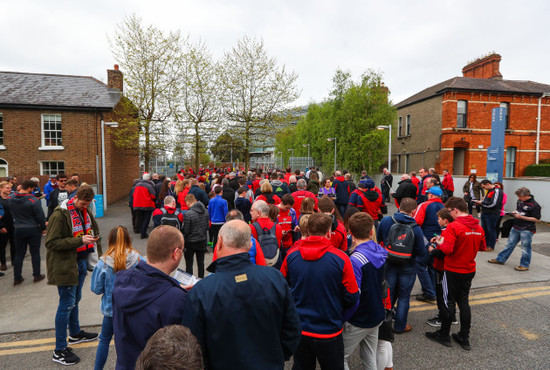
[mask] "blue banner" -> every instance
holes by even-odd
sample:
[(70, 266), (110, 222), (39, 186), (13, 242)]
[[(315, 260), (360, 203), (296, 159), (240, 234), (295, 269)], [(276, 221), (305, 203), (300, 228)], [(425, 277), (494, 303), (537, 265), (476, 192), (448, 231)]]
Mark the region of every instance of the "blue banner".
[(505, 134), (506, 108), (493, 108), (492, 113), (491, 140), (491, 145), (487, 150), (487, 163), (486, 178), (493, 182), (497, 181), (502, 182), (503, 174), (504, 158)]

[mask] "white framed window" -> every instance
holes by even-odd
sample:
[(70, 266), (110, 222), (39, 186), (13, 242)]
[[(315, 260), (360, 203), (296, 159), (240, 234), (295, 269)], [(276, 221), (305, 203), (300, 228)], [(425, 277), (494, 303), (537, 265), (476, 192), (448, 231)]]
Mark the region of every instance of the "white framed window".
[(411, 120), (411, 116), (409, 113), (406, 117), (406, 133), (405, 133), (408, 137), (410, 134)]
[(501, 108), (506, 108), (505, 123), (505, 129), (509, 129), (509, 103), (505, 102), (501, 102), (500, 105)]
[(517, 148), (515, 147), (508, 147), (506, 150), (506, 159), (505, 176), (508, 177), (515, 177), (515, 172), (516, 156)]
[(467, 126), (467, 101), (463, 100), (459, 100), (457, 103), (457, 128), (466, 128)]
[(41, 145), (40, 150), (63, 150), (64, 148), (62, 144), (62, 123), (61, 114), (42, 114), (41, 123), (42, 144)]
[(8, 167), (8, 162), (2, 158), (0, 158), (0, 177), (7, 177), (9, 176)]
[(56, 175), (62, 173), (66, 172), (65, 171), (64, 161), (42, 161), (44, 162), (40, 162), (40, 174), (43, 175)]
[(4, 114), (0, 113), (0, 150), (2, 149), (6, 149), (4, 145), (4, 138), (3, 121), (3, 115)]
[(398, 137), (401, 137), (402, 135), (402, 119), (401, 115), (398, 119)]

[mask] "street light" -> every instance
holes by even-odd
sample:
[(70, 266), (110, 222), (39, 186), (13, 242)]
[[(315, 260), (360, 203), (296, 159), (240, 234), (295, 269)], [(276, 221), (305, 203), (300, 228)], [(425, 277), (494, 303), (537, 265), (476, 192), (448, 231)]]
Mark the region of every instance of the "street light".
[(310, 166), (310, 144), (303, 144), (303, 147), (307, 147), (308, 149), (308, 158), (307, 163), (308, 169)]
[(377, 128), (379, 130), (389, 130), (389, 140), (388, 159), (388, 170), (391, 174), (391, 134), (392, 136), (391, 124), (387, 125), (378, 125)]
[(289, 167), (293, 167), (291, 165), (291, 160), (294, 156), (294, 149), (290, 148), (292, 149), (288, 149), (286, 150), (291, 152), (291, 157), (289, 159)]
[(330, 141), (334, 141), (334, 172), (336, 172), (337, 153), (337, 138), (335, 137), (331, 138), (327, 138), (327, 141), (332, 142)]
[(103, 205), (104, 211), (107, 210), (107, 198), (106, 179), (106, 175), (105, 154), (105, 146), (104, 129), (104, 125), (115, 128), (119, 126), (117, 122), (105, 122), (101, 119), (101, 137), (102, 171), (102, 179), (103, 201)]

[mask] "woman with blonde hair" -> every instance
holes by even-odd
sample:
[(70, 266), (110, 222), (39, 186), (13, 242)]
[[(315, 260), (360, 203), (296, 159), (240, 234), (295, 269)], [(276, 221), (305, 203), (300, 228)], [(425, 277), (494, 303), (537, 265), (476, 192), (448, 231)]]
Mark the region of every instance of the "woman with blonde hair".
[(281, 199), (276, 195), (273, 192), (273, 188), (269, 181), (264, 181), (266, 182), (263, 182), (260, 188), (260, 195), (255, 199), (258, 200), (262, 200), (269, 204), (277, 206), (281, 203)]
[(128, 230), (123, 226), (119, 225), (112, 229), (108, 238), (108, 249), (104, 256), (100, 259), (93, 271), (91, 279), (91, 290), (98, 295), (103, 294), (101, 301), (101, 311), (104, 316), (96, 356), (95, 365), (94, 369), (103, 369), (107, 359), (109, 350), (109, 346), (113, 336), (113, 327), (112, 294), (115, 280), (115, 276), (118, 271), (124, 270), (135, 267), (140, 259), (145, 259), (133, 248)]

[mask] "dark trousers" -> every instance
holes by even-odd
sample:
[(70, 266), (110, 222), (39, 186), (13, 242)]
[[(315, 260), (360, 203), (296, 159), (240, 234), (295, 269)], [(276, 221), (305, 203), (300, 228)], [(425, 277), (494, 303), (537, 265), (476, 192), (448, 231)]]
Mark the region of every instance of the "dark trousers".
[(342, 217), (343, 218), (348, 207), (348, 204), (335, 204), (339, 212)]
[(321, 369), (334, 370), (344, 370), (344, 348), (342, 334), (337, 336), (332, 338), (315, 338), (302, 335), (302, 338), (299, 346), (293, 358), (294, 360), (293, 370), (312, 370), (316, 369), (316, 360), (320, 363)]
[(138, 210), (137, 212), (138, 216), (139, 232), (140, 230), (141, 237), (145, 238), (148, 235), (147, 232), (150, 221), (153, 211)]
[(184, 256), (186, 264), (186, 272), (193, 274), (193, 258), (196, 253), (197, 264), (198, 270), (198, 277), (203, 279), (204, 275), (204, 257), (206, 250), (206, 240), (198, 242), (186, 242), (185, 245)]
[(14, 267), (14, 280), (22, 280), (22, 270), (23, 262), (27, 249), (27, 244), (29, 247), (33, 271), (33, 276), (37, 277), (41, 275), (40, 270), (40, 256), (41, 230), (38, 228), (16, 228), (14, 232), (15, 248), (16, 249)]
[(13, 230), (7, 230), (9, 231), (5, 234), (0, 234), (0, 264), (5, 265), (6, 263), (6, 248), (9, 241), (10, 247), (10, 257), (12, 265), (14, 264), (15, 258), (15, 249), (14, 234)]
[(481, 225), (485, 233), (486, 241), (486, 246), (489, 248), (494, 248), (495, 246), (497, 235), (497, 226), (498, 220), (500, 216), (499, 214), (491, 214), (481, 213)]
[(468, 204), (468, 211), (471, 216), (473, 213), (473, 207), (475, 206), (476, 209), (478, 214), (478, 216), (481, 210), (481, 206), (479, 204), (472, 202), (474, 201), (469, 201)]
[(130, 208), (131, 212), (132, 219), (132, 223), (133, 231), (136, 233), (140, 233), (139, 217), (138, 216), (137, 211), (136, 211), (132, 208)]
[(460, 337), (465, 339), (469, 338), (471, 323), (471, 310), (469, 304), (469, 293), (472, 281), (475, 275), (475, 272), (464, 274), (448, 271), (444, 271), (442, 283), (443, 292), (443, 310), (440, 312), (442, 323), (440, 331), (441, 335), (448, 336), (450, 332), (451, 324), (456, 314), (455, 302), (460, 310)]
[(217, 242), (219, 231), (223, 225), (224, 224), (213, 224), (210, 226), (210, 230), (209, 234), (210, 238), (210, 241), (215, 249)]

